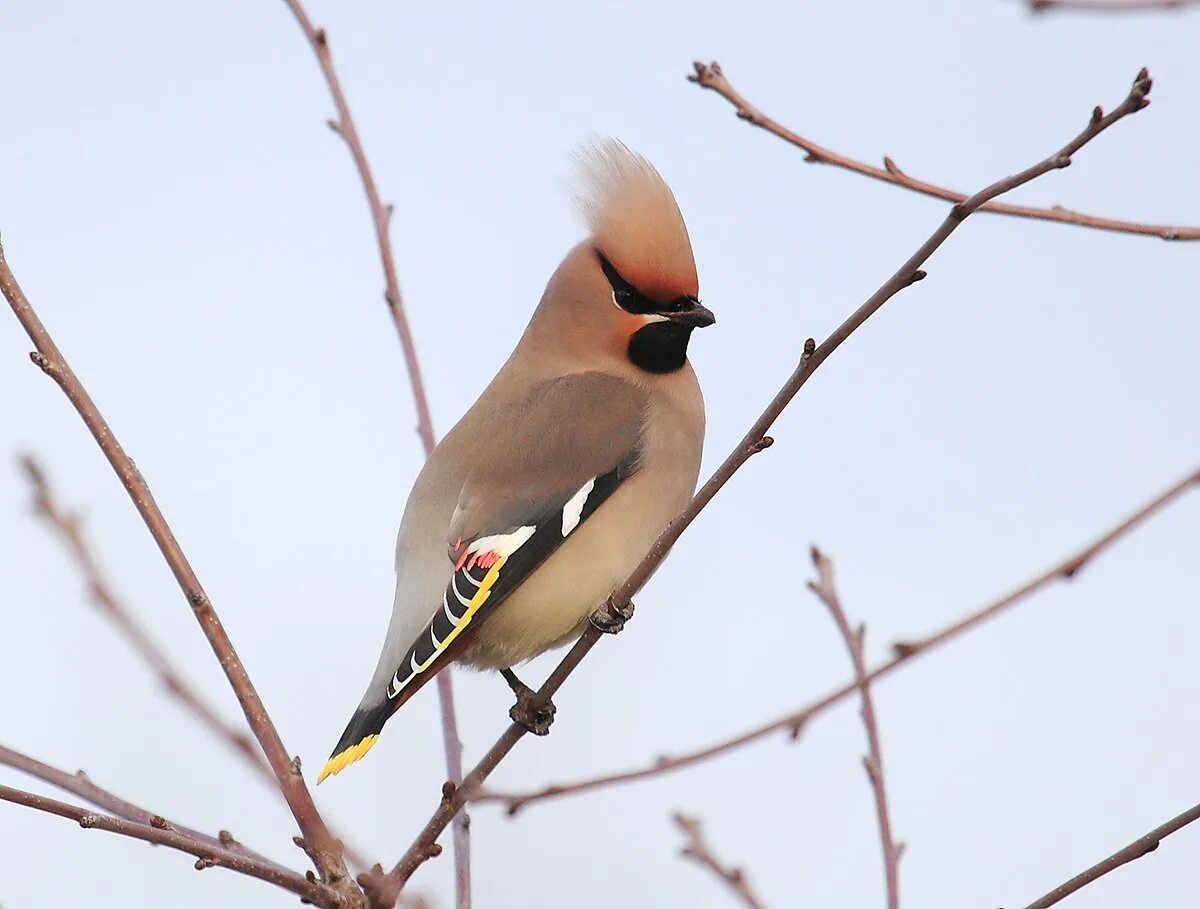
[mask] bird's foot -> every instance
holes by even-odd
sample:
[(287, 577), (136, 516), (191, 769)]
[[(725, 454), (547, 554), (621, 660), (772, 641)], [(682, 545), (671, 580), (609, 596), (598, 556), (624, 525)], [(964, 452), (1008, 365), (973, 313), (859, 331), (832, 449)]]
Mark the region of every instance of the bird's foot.
[(511, 669), (506, 669), (501, 672), (516, 697), (516, 702), (509, 712), (510, 719), (530, 733), (540, 736), (548, 735), (556, 713), (556, 706), (551, 702), (535, 706), (533, 702), (536, 694), (533, 690), (523, 683), (519, 679)]
[(618, 634), (623, 630), (626, 622), (630, 620), (634, 614), (635, 606), (632, 601), (619, 606), (610, 597), (602, 606), (589, 616), (590, 623), (599, 631), (606, 634)]

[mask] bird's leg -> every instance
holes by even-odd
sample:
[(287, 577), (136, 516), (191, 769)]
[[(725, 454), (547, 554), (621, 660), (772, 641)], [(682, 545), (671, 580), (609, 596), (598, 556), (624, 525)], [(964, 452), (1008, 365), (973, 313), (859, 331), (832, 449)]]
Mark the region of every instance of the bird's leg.
[(631, 619), (634, 613), (635, 607), (632, 601), (622, 605), (615, 604), (611, 597), (588, 617), (590, 622), (600, 632), (608, 634), (617, 634), (623, 630), (626, 622)]
[(541, 737), (548, 734), (557, 709), (552, 702), (536, 707), (532, 704), (535, 692), (522, 682), (510, 668), (501, 670), (502, 675), (516, 697), (516, 702), (509, 712), (510, 719), (530, 732)]

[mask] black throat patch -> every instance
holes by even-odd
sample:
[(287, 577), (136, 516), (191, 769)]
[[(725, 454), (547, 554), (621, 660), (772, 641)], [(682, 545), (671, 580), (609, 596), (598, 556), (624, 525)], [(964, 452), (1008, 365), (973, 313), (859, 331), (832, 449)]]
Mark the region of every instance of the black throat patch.
[(680, 370), (685, 364), (692, 327), (669, 321), (648, 323), (632, 335), (628, 344), (627, 353), (629, 360), (640, 369), (656, 374), (667, 374)]

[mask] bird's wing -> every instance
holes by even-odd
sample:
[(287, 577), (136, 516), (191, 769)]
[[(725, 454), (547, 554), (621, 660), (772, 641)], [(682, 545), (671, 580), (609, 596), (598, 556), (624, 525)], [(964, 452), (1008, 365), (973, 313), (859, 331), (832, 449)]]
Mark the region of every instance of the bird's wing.
[(380, 705), (356, 713), (322, 774), (335, 773), (367, 752), (387, 718), (462, 651), (485, 619), (601, 505), (623, 481), (637, 471), (647, 407), (646, 392), (633, 384), (600, 372), (584, 372), (540, 383), (523, 397), (497, 410), (469, 454), (470, 467), (451, 520), (447, 542), (449, 580), (435, 612), (398, 662)]
[(386, 692), (390, 700), (397, 699), (419, 676), (427, 674), (463, 648), (483, 619), (515, 589), (636, 470), (647, 404), (643, 392), (631, 384), (602, 373), (588, 371), (536, 385), (528, 396), (496, 415), (496, 431), (478, 441), (470, 459), (475, 466), (468, 474), (449, 528), (447, 543), (453, 570), (439, 608), (401, 662)]

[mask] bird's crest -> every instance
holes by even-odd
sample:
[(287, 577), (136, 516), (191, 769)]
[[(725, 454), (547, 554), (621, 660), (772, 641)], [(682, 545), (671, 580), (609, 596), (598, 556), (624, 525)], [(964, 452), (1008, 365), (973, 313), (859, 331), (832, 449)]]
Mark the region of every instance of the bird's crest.
[(696, 269), (687, 229), (671, 190), (651, 164), (616, 139), (600, 139), (586, 145), (575, 154), (577, 180), (574, 194), (577, 208), (590, 229), (592, 244), (610, 260), (625, 278), (646, 295), (664, 300), (698, 293)]

